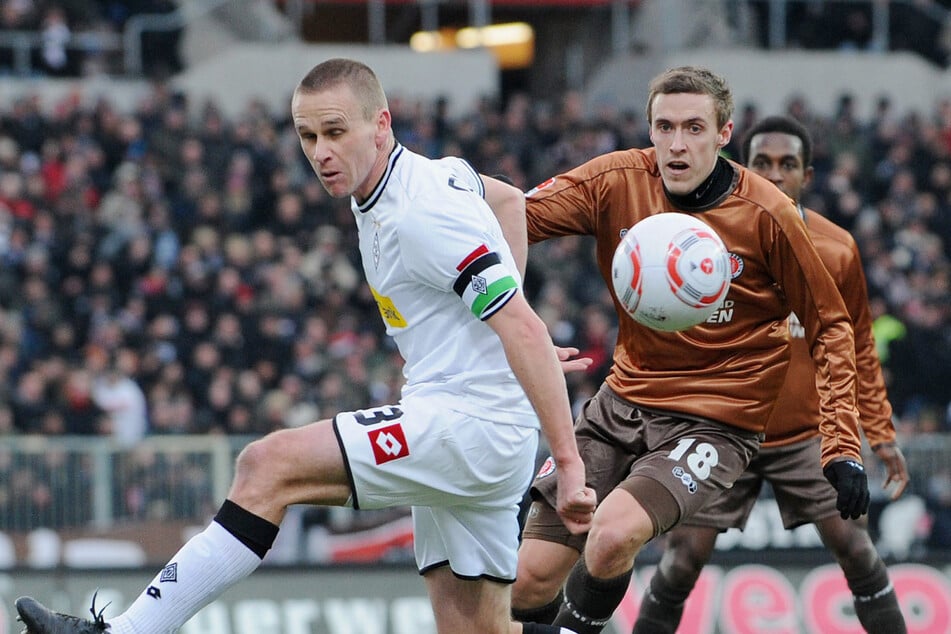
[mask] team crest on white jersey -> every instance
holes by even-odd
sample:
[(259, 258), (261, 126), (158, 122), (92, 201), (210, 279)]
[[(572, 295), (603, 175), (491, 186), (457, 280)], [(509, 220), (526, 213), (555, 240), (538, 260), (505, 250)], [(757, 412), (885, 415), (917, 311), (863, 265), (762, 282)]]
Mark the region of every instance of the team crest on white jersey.
[(477, 275), (473, 275), (471, 284), (473, 291), (483, 295), (487, 294), (487, 284), (486, 279)]
[(452, 288), (469, 307), (473, 314), (480, 319), (486, 319), (503, 305), (517, 290), (517, 283), (502, 263), (498, 253), (489, 250), (485, 244), (481, 244), (462, 259), (455, 268), (460, 272)]

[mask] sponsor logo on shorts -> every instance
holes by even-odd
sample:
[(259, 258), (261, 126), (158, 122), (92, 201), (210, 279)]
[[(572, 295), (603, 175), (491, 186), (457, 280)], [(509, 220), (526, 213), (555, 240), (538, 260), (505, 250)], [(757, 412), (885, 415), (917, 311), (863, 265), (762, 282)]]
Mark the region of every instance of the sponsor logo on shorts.
[(395, 424), (369, 431), (368, 435), (376, 463), (378, 465), (408, 456), (410, 452), (401, 424)]
[(552, 457), (549, 456), (544, 462), (537, 473), (536, 478), (542, 478), (550, 475), (555, 472), (555, 464)]
[(679, 479), (686, 487), (689, 493), (694, 494), (698, 491), (698, 486), (689, 473), (685, 472), (683, 468), (679, 466), (675, 466), (672, 470), (673, 475)]

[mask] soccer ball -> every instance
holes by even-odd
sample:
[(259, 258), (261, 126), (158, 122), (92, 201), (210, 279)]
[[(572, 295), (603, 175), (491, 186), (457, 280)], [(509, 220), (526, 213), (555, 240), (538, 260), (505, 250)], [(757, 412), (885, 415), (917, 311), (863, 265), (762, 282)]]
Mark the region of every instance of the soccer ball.
[(680, 331), (704, 322), (717, 310), (729, 290), (731, 275), (730, 256), (723, 242), (713, 229), (700, 220), (688, 214), (668, 212), (650, 216), (638, 222), (625, 233), (614, 254), (612, 266), (612, 280), (615, 294), (623, 308), (635, 321), (655, 330), (666, 331)]

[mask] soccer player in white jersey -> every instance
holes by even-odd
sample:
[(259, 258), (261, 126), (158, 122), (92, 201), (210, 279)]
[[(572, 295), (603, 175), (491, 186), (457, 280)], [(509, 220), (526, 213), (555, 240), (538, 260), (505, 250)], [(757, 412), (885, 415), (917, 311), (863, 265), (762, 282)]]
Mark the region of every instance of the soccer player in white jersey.
[(125, 612), (107, 620), (93, 609), (92, 621), (50, 611), (31, 597), (17, 599), (17, 609), (30, 634), (151, 634), (173, 632), (226, 589), (255, 570), (273, 542), (287, 507), (292, 504), (351, 505), (359, 510), (412, 504), (417, 565), (427, 585), (438, 633), (559, 633), (558, 626), (510, 623), (510, 584), (515, 578), (518, 537), (517, 507), (533, 475), (539, 425), (558, 464), (558, 512), (572, 532), (585, 531), (596, 507), (574, 439), (572, 419), (560, 360), (544, 324), (521, 295), (519, 271), (490, 206), (525, 205), (520, 190), (480, 175), (460, 159), (429, 160), (406, 149), (395, 140), (385, 94), (371, 69), (356, 61), (333, 58), (313, 68), (295, 88), (291, 111), (303, 150), (322, 184), (333, 197), (351, 197), (365, 273), (382, 315), (405, 360), (405, 387), (398, 405), (348, 412), (300, 428), (277, 431), (247, 446), (238, 457), (233, 485), (212, 523), (184, 545)]

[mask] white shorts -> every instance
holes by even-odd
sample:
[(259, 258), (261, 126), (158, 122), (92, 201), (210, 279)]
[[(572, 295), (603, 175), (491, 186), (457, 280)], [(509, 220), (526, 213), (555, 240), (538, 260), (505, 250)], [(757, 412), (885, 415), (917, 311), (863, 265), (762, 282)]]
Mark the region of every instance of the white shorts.
[(447, 564), (457, 577), (473, 579), (483, 577), (509, 583), (515, 580), (519, 531), (518, 506), (533, 477), (539, 433), (534, 428), (490, 422), (451, 410), (450, 401), (430, 398), (412, 398), (395, 405), (338, 414), (333, 421), (351, 483), (351, 505), (359, 510), (399, 506), (413, 506), (415, 556), (420, 572)]

